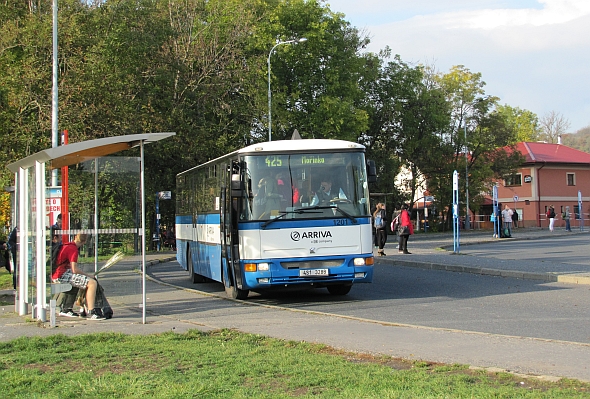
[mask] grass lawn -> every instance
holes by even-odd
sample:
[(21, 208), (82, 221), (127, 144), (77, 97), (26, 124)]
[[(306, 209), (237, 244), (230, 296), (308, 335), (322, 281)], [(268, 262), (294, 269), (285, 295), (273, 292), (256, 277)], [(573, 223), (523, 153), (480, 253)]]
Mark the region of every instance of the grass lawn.
[(0, 269), (0, 290), (11, 289), (12, 287), (12, 275), (8, 273), (8, 271), (3, 267), (1, 268)]
[(146, 336), (134, 336), (119, 334), (96, 334), (71, 337), (57, 335), (45, 338), (22, 338), (0, 344), (0, 390), (2, 397), (11, 398), (306, 398), (562, 398), (590, 398), (590, 385), (570, 380), (553, 383), (532, 379), (528, 380), (505, 373), (492, 373), (481, 370), (469, 370), (466, 366), (433, 364), (341, 352), (325, 346), (281, 340), (227, 330), (205, 333), (194, 330), (183, 334), (170, 333)]

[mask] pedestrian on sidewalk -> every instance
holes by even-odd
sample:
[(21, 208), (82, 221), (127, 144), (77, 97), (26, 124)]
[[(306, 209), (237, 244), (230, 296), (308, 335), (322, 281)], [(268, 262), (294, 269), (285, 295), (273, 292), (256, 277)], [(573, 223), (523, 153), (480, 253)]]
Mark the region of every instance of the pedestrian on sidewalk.
[(511, 237), (512, 220), (513, 212), (508, 205), (504, 205), (506, 206), (502, 212), (503, 224), (504, 233), (504, 237), (509, 238)]
[(549, 220), (549, 231), (553, 232), (554, 230), (554, 223), (556, 214), (555, 213), (554, 206), (552, 205), (550, 205), (547, 211), (546, 215)]
[(384, 246), (386, 242), (387, 238), (387, 229), (386, 231), (387, 221), (386, 208), (384, 203), (378, 203), (375, 211), (373, 215), (373, 219), (375, 231), (375, 243), (378, 247), (378, 252), (379, 256), (387, 256), (384, 252)]
[(407, 244), (409, 236), (413, 234), (413, 227), (409, 213), (407, 204), (403, 204), (401, 212), (399, 216), (399, 225), (398, 229), (399, 241), (399, 253), (407, 254), (411, 254), (407, 248)]
[(515, 208), (513, 211), (512, 220), (513, 224), (513, 228), (518, 228), (518, 225), (519, 217), (518, 213)]
[(570, 217), (570, 213), (569, 206), (566, 206), (565, 209), (566, 210), (562, 213), (562, 217), (565, 222), (565, 231), (571, 232)]

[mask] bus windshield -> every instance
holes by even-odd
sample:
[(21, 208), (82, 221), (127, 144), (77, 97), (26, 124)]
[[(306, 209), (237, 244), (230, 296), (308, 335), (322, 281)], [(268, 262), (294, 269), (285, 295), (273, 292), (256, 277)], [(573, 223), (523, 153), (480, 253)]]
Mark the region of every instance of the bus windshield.
[[(282, 219), (340, 217), (344, 214), (353, 217), (369, 215), (368, 188), (364, 152), (326, 152), (324, 153), (268, 154), (244, 156), (245, 196), (240, 214), (240, 220), (270, 220), (278, 217)], [(331, 208), (339, 208), (339, 212)]]

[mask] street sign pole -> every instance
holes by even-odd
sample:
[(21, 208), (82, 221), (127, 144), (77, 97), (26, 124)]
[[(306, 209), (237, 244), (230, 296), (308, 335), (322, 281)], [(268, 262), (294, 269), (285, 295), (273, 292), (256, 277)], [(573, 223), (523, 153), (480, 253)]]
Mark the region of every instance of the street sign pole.
[(160, 249), (160, 217), (159, 204), (160, 192), (156, 192), (156, 234), (154, 238), (153, 238), (156, 243), (156, 249), (159, 253)]
[(581, 191), (578, 191), (578, 206), (580, 218), (580, 231), (584, 231), (584, 220), (582, 204), (582, 195)]
[(458, 182), (458, 172), (455, 170), (453, 174), (453, 243), (454, 253), (459, 253), (460, 242), (459, 237), (460, 222), (459, 215), (459, 205)]
[[(513, 199), (514, 201), (514, 212), (517, 213), (516, 209), (516, 205), (519, 199), (518, 195), (514, 195)], [(518, 220), (519, 218), (516, 219), (516, 224), (518, 224)], [(513, 227), (518, 227), (517, 225)]]
[(494, 224), (494, 231), (493, 238), (499, 238), (499, 230), (498, 199), (498, 189), (496, 185), (494, 185), (493, 188), (493, 212), (492, 217)]

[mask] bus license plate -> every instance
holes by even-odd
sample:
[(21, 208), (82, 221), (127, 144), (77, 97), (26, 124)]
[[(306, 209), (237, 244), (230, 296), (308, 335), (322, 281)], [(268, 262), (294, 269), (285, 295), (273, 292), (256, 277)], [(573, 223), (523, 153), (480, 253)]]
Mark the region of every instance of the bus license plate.
[(321, 276), (329, 276), (328, 269), (304, 269), (299, 271), (299, 275), (300, 277)]

